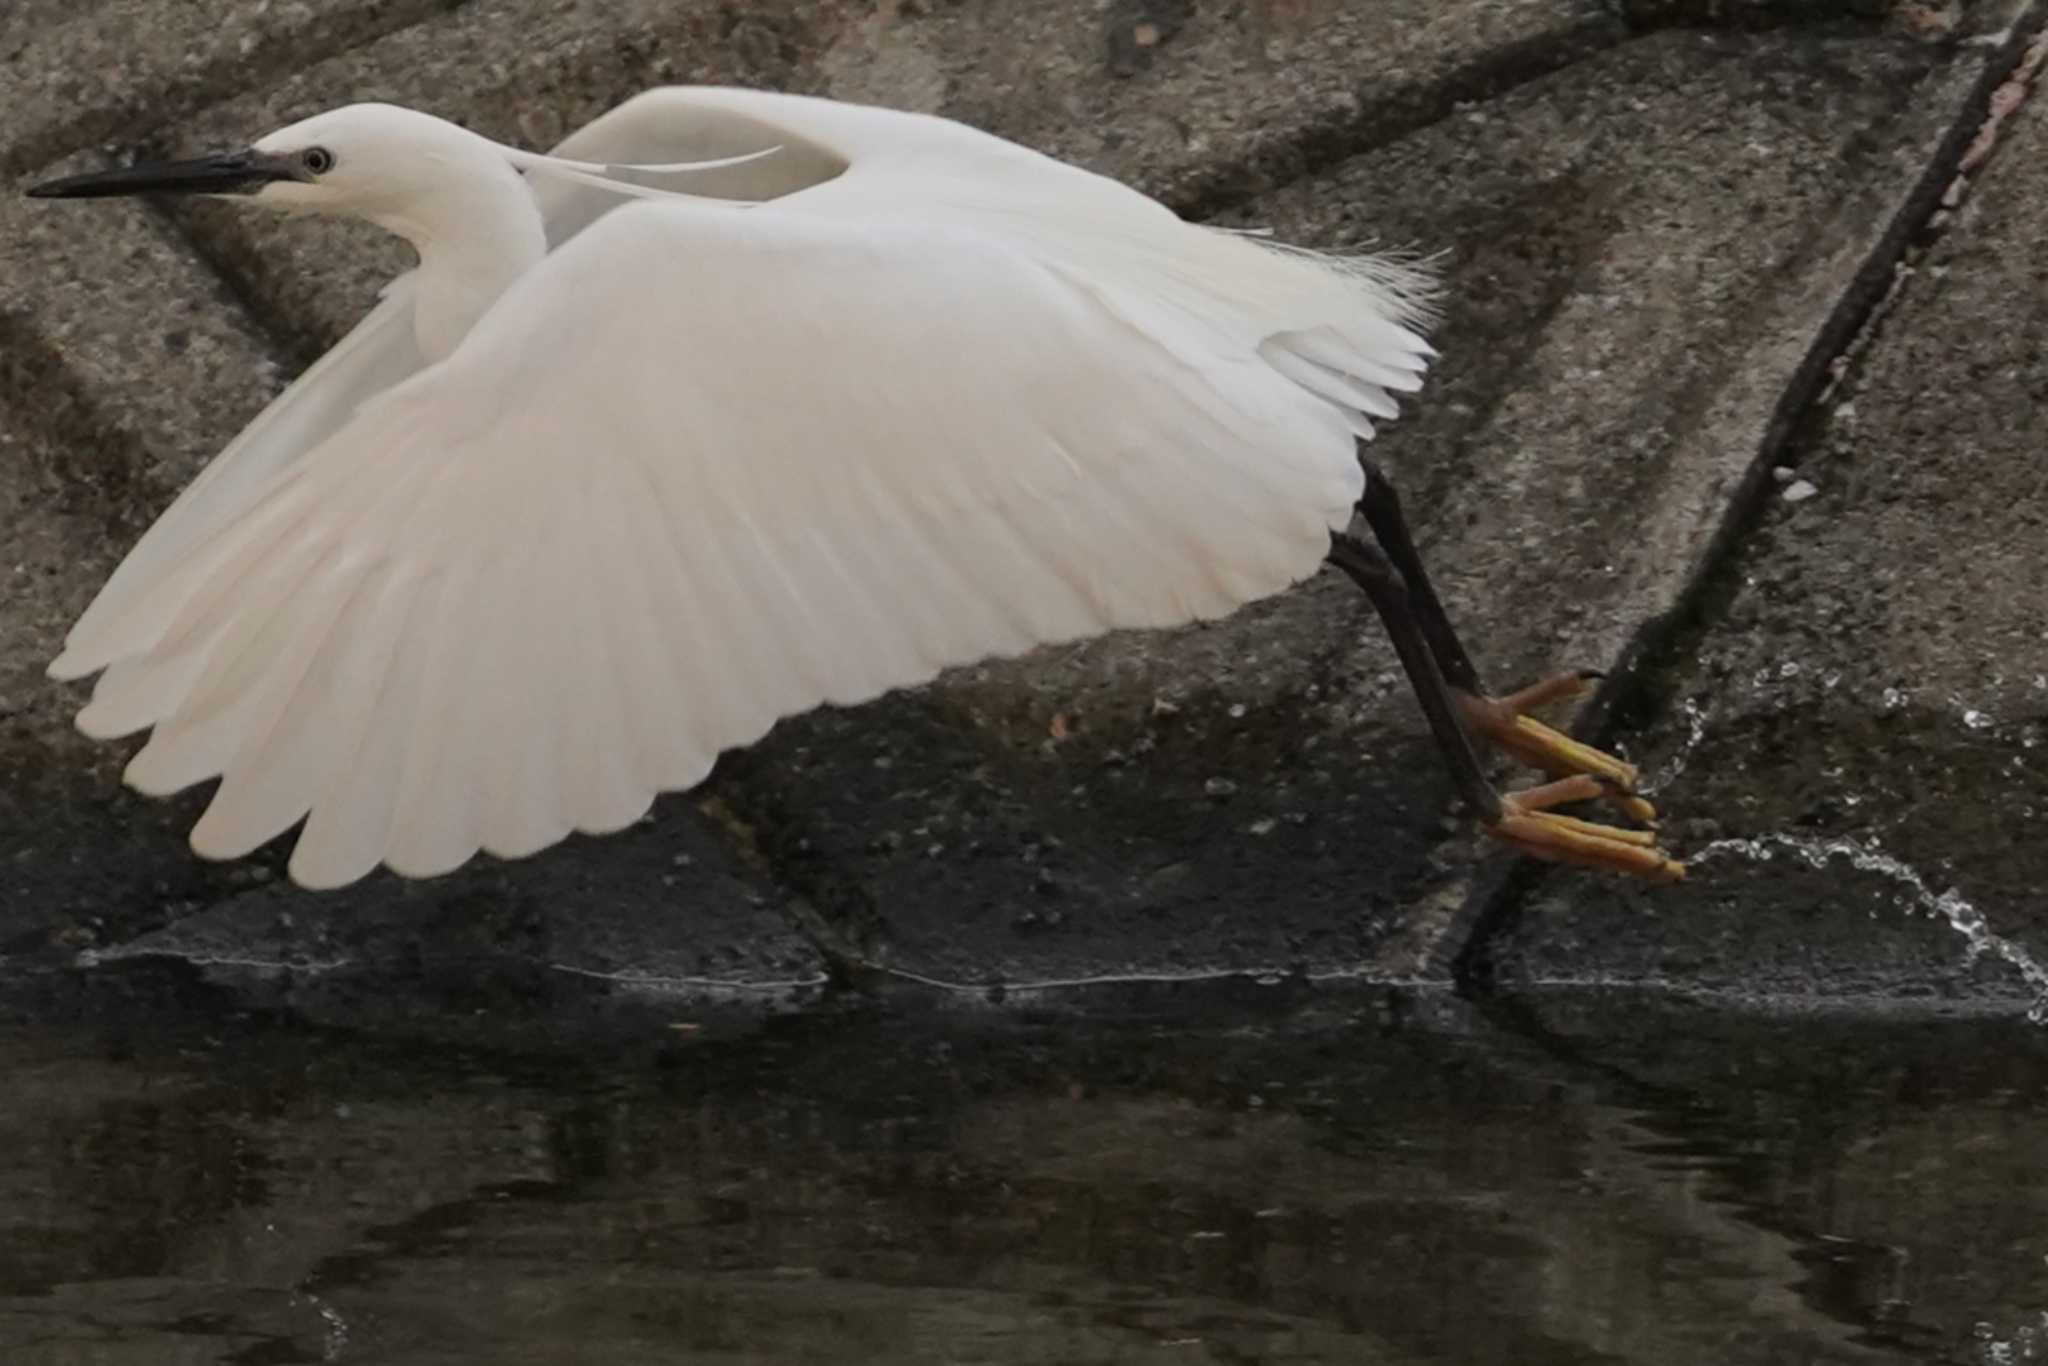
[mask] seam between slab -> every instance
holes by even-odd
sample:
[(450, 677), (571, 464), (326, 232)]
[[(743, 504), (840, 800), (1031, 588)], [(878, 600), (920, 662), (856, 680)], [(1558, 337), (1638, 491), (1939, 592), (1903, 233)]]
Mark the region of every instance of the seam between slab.
[[(316, 17), (305, 28), (257, 42), (250, 50), (226, 55), (191, 72), (166, 78), (160, 91), (130, 94), (126, 100), (86, 109), (59, 124), (40, 130), (18, 143), (0, 144), (0, 172), (12, 177), (93, 145), (136, 140), (229, 97), (251, 82), (270, 85), (315, 62), (331, 59), (467, 5), (471, 0), (400, 0), (389, 15)], [(294, 53), (310, 54), (301, 61)]]
[(157, 228), (209, 276), (232, 308), (240, 312), (250, 330), (257, 335), (280, 363), (287, 383), (294, 382), (336, 343), (328, 343), (294, 325), (285, 311), (270, 306), (245, 270), (238, 268), (215, 237), (195, 229), (191, 217), (151, 200), (146, 209)]
[[(2040, 97), (2037, 88), (2048, 62), (2048, 27), (2041, 27), (2029, 41), (2020, 37), (2020, 61), (1989, 94), (1987, 115), (1962, 154), (1935, 210), (1914, 236), (1894, 268), (1886, 290), (1834, 362), (1828, 382), (1813, 407), (1832, 411), (1839, 401), (1837, 395), (1857, 389), (1865, 357), (1908, 292), (1919, 262), (1950, 233), (1957, 215), (1996, 164), (2009, 139), (2008, 129)], [(1802, 454), (1813, 444), (1813, 424), (1809, 420), (1790, 444), (1792, 451)], [(2048, 25), (2048, 10), (2043, 10), (2043, 22)]]
[(1256, 149), (1226, 165), (1205, 169), (1179, 190), (1160, 196), (1169, 207), (1190, 220), (1209, 219), (1363, 154), (1388, 146), (1451, 117), (1460, 106), (1492, 100), (1643, 36), (1617, 17), (1590, 17), (1563, 30), (1527, 38), (1497, 48), (1429, 82), (1360, 101), (1355, 109), (1318, 118), (1268, 147)]
[(1185, 218), (1203, 220), (1243, 207), (1249, 201), (1400, 141), (1453, 116), (1463, 106), (1491, 101), (1613, 50), (1673, 31), (1722, 32), (1769, 28), (1838, 28), (1867, 33), (1884, 27), (1883, 17), (1858, 10), (1856, 0), (1843, 0), (1821, 12), (1718, 19), (1692, 11), (1715, 0), (1701, 0), (1683, 11), (1656, 17), (1638, 17), (1622, 0), (1610, 0), (1609, 14), (1589, 17), (1561, 31), (1533, 36), (1496, 48), (1423, 85), (1360, 101), (1357, 110), (1315, 120), (1270, 147), (1258, 149), (1226, 165), (1205, 170), (1180, 189), (1161, 198)]
[[(1775, 404), (1764, 435), (1722, 513), (1719, 524), (1668, 609), (1640, 624), (1619, 656), (1631, 665), (1615, 671), (1586, 709), (1576, 733), (1594, 743), (1604, 743), (1614, 732), (1616, 715), (1624, 703), (1642, 704), (1647, 714), (1660, 717), (1667, 709), (1649, 697), (1649, 679), (1716, 620), (1724, 572), (1760, 525), (1772, 485), (1770, 471), (1788, 451), (1803, 447), (1861, 342), (1906, 285), (1901, 270), (1924, 246), (1945, 212), (1944, 201), (1962, 174), (1983, 169), (1988, 157), (1969, 167), (1965, 159), (1985, 126), (1997, 92), (2014, 76), (2048, 23), (2048, 0), (2032, 0), (2010, 25), (1917, 180), (1818, 330)], [(1497, 998), (1487, 950), (1494, 939), (1518, 920), (1544, 870), (1520, 868), (1479, 885), (1466, 913), (1470, 927), (1451, 956), (1451, 973), (1461, 994), (1474, 999)]]
[(139, 440), (103, 418), (91, 392), (63, 362), (60, 349), (17, 313), (0, 310), (0, 398), (8, 402), (11, 416), (50, 447), (51, 468), (47, 471), (66, 487), (93, 486), (100, 491), (91, 501), (92, 516), (115, 535), (135, 535), (121, 514), (148, 465), (148, 452)]
[(1894, 9), (1891, 0), (1775, 0), (1774, 4), (1750, 0), (1749, 6), (1731, 5), (1729, 0), (1608, 0), (1619, 19), (1640, 33), (1678, 29), (1735, 32), (1852, 25), (1865, 28), (1882, 27)]

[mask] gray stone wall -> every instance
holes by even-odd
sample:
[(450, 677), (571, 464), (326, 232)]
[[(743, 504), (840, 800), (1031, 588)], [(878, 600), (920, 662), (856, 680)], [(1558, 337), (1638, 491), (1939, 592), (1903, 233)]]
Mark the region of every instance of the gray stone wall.
[(1568, 664), (1614, 671), (1581, 720), (1660, 774), (1671, 843), (1700, 862), (1684, 888), (1649, 890), (1512, 867), (1461, 822), (1391, 652), (1349, 585), (1322, 580), (1211, 627), (1106, 640), (964, 671), (862, 708), (795, 718), (627, 834), (413, 886), (385, 876), (322, 898), (283, 887), (275, 858), (207, 867), (183, 848), (195, 801), (147, 802), (118, 788), (122, 747), (90, 745), (68, 727), (82, 693), (41, 677), (63, 630), (156, 510), (294, 373), (360, 314), (404, 256), (366, 232), (193, 205), (0, 203), (0, 953), (26, 964), (149, 953), (376, 973), (455, 942), (549, 971), (808, 999), (835, 958), (863, 984), (1001, 984), (1224, 972), (1441, 979), (1456, 965), (1531, 989), (1594, 979), (1777, 996), (2026, 999), (2044, 989), (2025, 947), (2041, 919), (2048, 656), (2038, 402), (2044, 390), (2041, 112), (2011, 83), (1995, 151), (1970, 149), (2039, 21), (2033, 5), (1730, 0), (1115, 1), (306, 0), (197, 6), (175, 0), (17, 0), (0, 19), (0, 163), (17, 183), (133, 155), (227, 144), (348, 99), (395, 99), (539, 147), (646, 85), (750, 83), (943, 112), (1131, 181), (1186, 212), (1325, 247), (1381, 244), (1444, 251), (1450, 292), (1440, 372), (1381, 446), (1482, 667), (1501, 686)]

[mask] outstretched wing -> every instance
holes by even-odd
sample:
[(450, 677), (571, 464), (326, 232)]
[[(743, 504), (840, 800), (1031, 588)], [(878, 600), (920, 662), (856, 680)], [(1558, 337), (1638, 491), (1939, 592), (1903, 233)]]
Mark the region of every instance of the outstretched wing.
[[(371, 313), (282, 393), (218, 454), (160, 517), (117, 569), (79, 625), (83, 631), (120, 606), (167, 563), (220, 530), (248, 507), (252, 493), (348, 421), (360, 404), (424, 367), (412, 330), (412, 275), (395, 278)], [(695, 100), (689, 87), (647, 91), (580, 129), (552, 150), (557, 157), (621, 164), (621, 179), (633, 180), (630, 164), (698, 161), (777, 149), (774, 155), (714, 171), (639, 178), (690, 193), (745, 199), (771, 198), (833, 178), (845, 168), (844, 160), (800, 134), (745, 112), (728, 113), (716, 105), (716, 89)], [(603, 187), (542, 173), (532, 179), (550, 243), (557, 246), (627, 200)]]
[(423, 363), (412, 333), (412, 275), (395, 278), (371, 312), (246, 426), (175, 499), (118, 566), (66, 640), (95, 630), (176, 560), (229, 524), (286, 466), (343, 426), (364, 400), (417, 372)]
[(367, 404), (343, 430), (277, 473), (230, 523), (157, 566), (153, 580), (75, 636), (54, 671), (74, 677), (111, 665), (79, 723), (96, 736), (156, 727), (127, 776), (149, 794), (224, 778), (192, 841), (204, 856), (238, 857), (308, 816), (290, 871), (305, 886), (339, 886), (383, 863), (412, 876), (452, 870), (481, 848), (508, 857), (633, 822), (659, 792), (695, 785), (721, 750), (755, 740), (779, 717), (929, 679), (945, 667), (1120, 627), (1155, 627), (1215, 616), (1313, 573), (1361, 488), (1347, 416), (1246, 351), (1201, 363), (1132, 325), (1089, 284), (967, 229), (649, 202), (608, 214), (519, 282), (451, 357)]

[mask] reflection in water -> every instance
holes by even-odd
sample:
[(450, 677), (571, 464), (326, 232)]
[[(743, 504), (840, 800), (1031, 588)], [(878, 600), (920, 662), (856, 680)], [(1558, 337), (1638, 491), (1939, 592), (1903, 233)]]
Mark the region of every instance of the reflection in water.
[(1839, 858), (1855, 870), (1879, 875), (1903, 889), (1895, 902), (1906, 910), (1933, 915), (1952, 927), (1966, 942), (1966, 962), (1973, 963), (1987, 952), (2014, 967), (2036, 997), (2026, 1017), (2036, 1024), (2048, 1019), (2048, 972), (2020, 945), (1992, 932), (1983, 913), (1954, 887), (1936, 895), (1918, 871), (1880, 848), (1874, 840), (1859, 841), (1843, 837), (1819, 838), (1773, 833), (1750, 838), (1721, 839), (1703, 847), (1692, 856), (1692, 862), (1703, 865), (1717, 858), (1738, 857), (1754, 862), (1769, 862), (1780, 852), (1788, 853), (1818, 871)]
[(1324, 987), (1269, 1009), (1165, 987), (1114, 1012), (910, 1007), (805, 1013), (716, 1038), (692, 1031), (683, 998), (657, 996), (602, 1049), (582, 1040), (495, 1051), (328, 1030), (238, 1011), (165, 964), (85, 976), (86, 990), (133, 989), (146, 1011), (94, 996), (74, 1032), (18, 1029), (0, 1043), (0, 1359), (11, 1365), (209, 1362), (1222, 1363), (1712, 1363), (2024, 1360), (2048, 1285), (2037, 1235), (2048, 1212), (2048, 1039), (2016, 1021), (1882, 1027), (1816, 1020), (1743, 1022), (1639, 1000), (1541, 1005), (1542, 1025), (1508, 1029), (1442, 994)]

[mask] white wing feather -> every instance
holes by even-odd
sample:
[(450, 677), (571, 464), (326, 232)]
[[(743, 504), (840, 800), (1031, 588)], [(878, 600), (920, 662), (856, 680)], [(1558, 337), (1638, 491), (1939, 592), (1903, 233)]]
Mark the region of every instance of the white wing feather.
[[(281, 394), (202, 470), (124, 559), (66, 641), (89, 640), (106, 617), (144, 588), (168, 561), (212, 536), (247, 508), (251, 493), (348, 421), (360, 403), (419, 371), (424, 363), (412, 333), (414, 277), (409, 272), (392, 280), (371, 312)], [(719, 117), (715, 106), (700, 108), (686, 88), (646, 91), (577, 131), (551, 150), (554, 157), (639, 165), (733, 157), (736, 163), (706, 176), (702, 170), (665, 179), (677, 189), (755, 199), (781, 194), (839, 174), (845, 163), (810, 142), (797, 139), (756, 117)], [(549, 174), (535, 180), (534, 191), (551, 245), (559, 245), (623, 201), (619, 193), (588, 182)], [(135, 728), (120, 708), (120, 689), (102, 687), (82, 725), (95, 736), (119, 735)], [(57, 678), (76, 676), (72, 664), (62, 658), (52, 671)]]
[(1417, 381), (1429, 350), (1407, 326), (1413, 302), (1313, 259), (1186, 225), (1111, 181), (1085, 225), (1038, 222), (1005, 236), (969, 176), (920, 221), (857, 175), (749, 212), (646, 201), (604, 215), (514, 285), (449, 358), (373, 398), (304, 456), (236, 467), (233, 496), (175, 523), (122, 593), (104, 592), (52, 671), (73, 677), (108, 668), (80, 722), (97, 735), (156, 728), (127, 777), (151, 794), (223, 778), (192, 843), (206, 857), (240, 856), (306, 818), (290, 870), (307, 887), (341, 886), (383, 864), (416, 877), (453, 869), (481, 849), (507, 857), (632, 823), (660, 792), (697, 784), (722, 750), (754, 741), (781, 716), (928, 680), (945, 667), (1105, 631), (1211, 619), (1314, 573), (1362, 487), (1351, 436)]
[[(363, 400), (418, 371), (422, 362), (413, 338), (410, 274), (394, 279), (371, 312), (248, 425), (179, 495), (128, 554), (67, 638), (67, 644), (94, 636), (111, 613), (149, 585), (165, 566), (218, 532), (248, 507), (253, 497), (286, 465), (342, 426)], [(120, 734), (134, 727), (115, 714), (80, 721), (90, 735)], [(52, 666), (53, 677), (73, 677), (61, 660)], [(113, 689), (108, 695), (107, 708), (114, 708)]]

